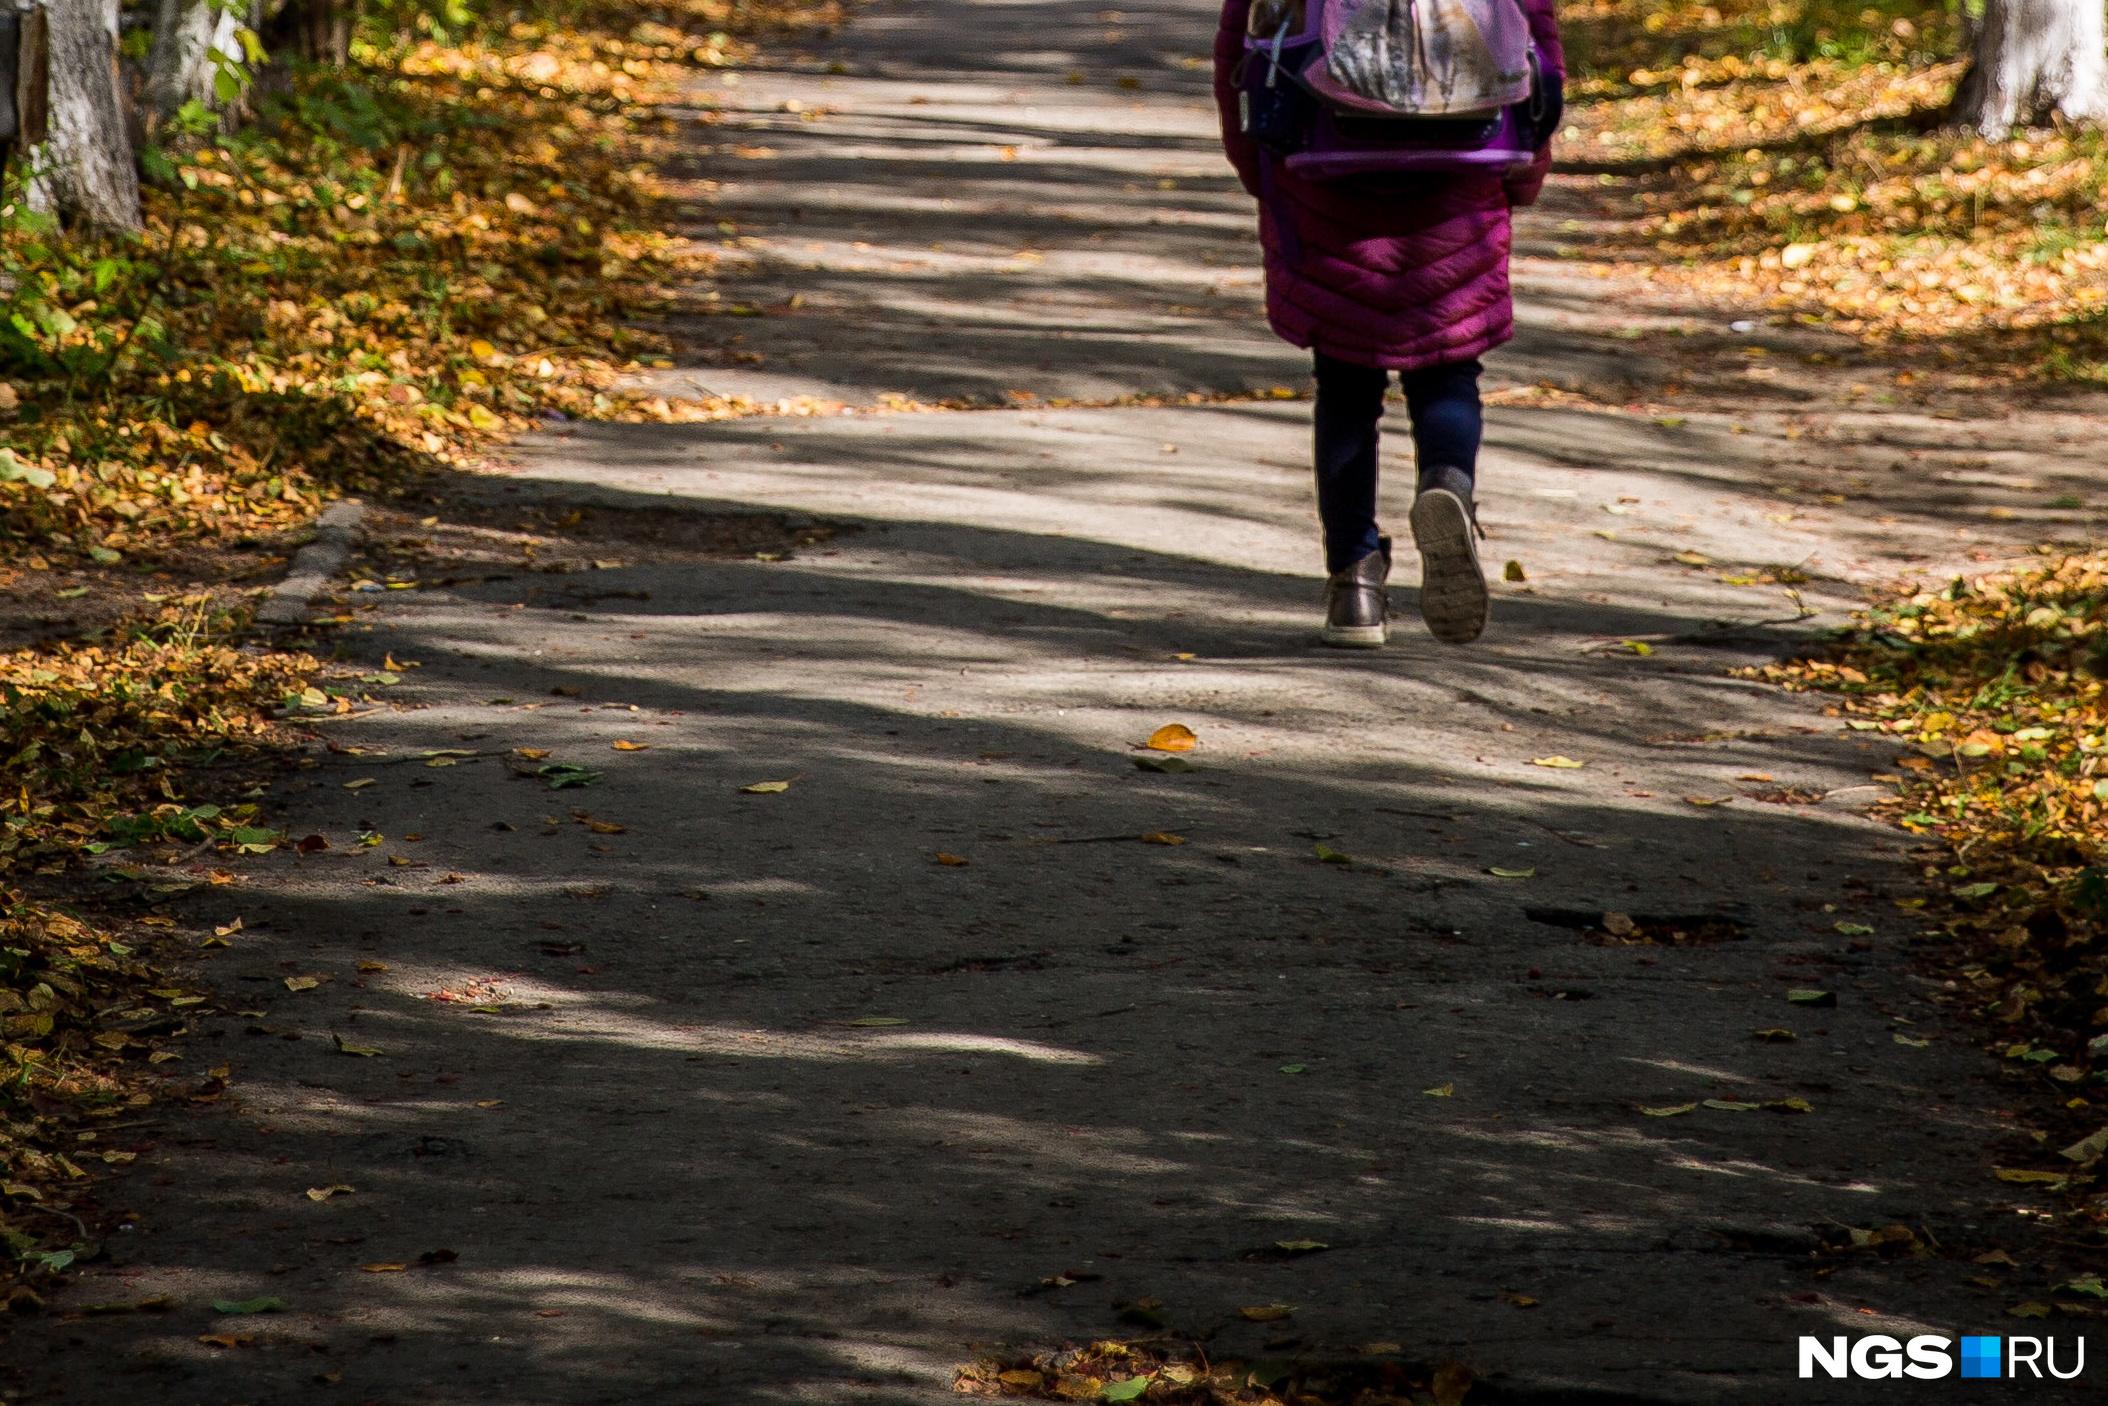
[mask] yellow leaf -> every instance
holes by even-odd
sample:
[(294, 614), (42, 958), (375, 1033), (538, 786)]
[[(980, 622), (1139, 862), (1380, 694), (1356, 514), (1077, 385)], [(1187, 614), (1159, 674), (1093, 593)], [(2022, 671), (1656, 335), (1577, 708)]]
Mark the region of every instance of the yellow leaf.
[(551, 755), (550, 750), (535, 748), (522, 747), (514, 749), (517, 754), (528, 760), (543, 760)]
[(284, 978), (284, 984), (289, 991), (297, 993), (313, 989), (320, 985), (320, 979), (313, 977), (296, 976)]
[(1454, 1083), (1444, 1083), (1446, 1084), (1422, 1090), (1424, 1095), (1438, 1097), (1452, 1097), (1454, 1093)]
[(998, 1380), (1004, 1384), (1037, 1390), (1044, 1385), (1044, 1378), (1040, 1372), (1023, 1369), (1006, 1370), (998, 1375)]
[(390, 970), (388, 964), (380, 961), (367, 959), (357, 962), (357, 970), (362, 973), (381, 973)]
[(614, 750), (629, 752), (647, 750), (651, 744), (647, 744), (624, 740), (615, 740), (611, 745)]
[(244, 921), (238, 916), (226, 925), (214, 927), (214, 935), (220, 937), (227, 937), (242, 930)]
[(1192, 750), (1197, 745), (1197, 734), (1184, 724), (1172, 723), (1159, 728), (1146, 739), (1145, 746), (1154, 750), (1169, 752), (1184, 752)]
[(1688, 803), (1703, 807), (1717, 806), (1729, 803), (1733, 797), (1709, 798), (1694, 796), (1686, 796), (1682, 798)]
[(966, 858), (958, 855), (945, 852), (938, 852), (935, 856), (935, 861), (941, 865), (957, 867), (967, 865), (970, 861)]
[(740, 787), (741, 792), (752, 794), (771, 794), (785, 792), (790, 788), (790, 781), (763, 781)]
[(349, 790), (359, 790), (377, 783), (377, 778), (359, 778), (343, 784), (343, 788)]
[(1534, 877), (1536, 873), (1535, 866), (1519, 869), (1514, 869), (1497, 866), (1489, 866), (1486, 872), (1497, 877), (1516, 879), (1522, 879)]
[(1282, 1304), (1270, 1304), (1268, 1305), (1240, 1307), (1239, 1312), (1245, 1319), (1256, 1322), (1265, 1322), (1276, 1321), (1289, 1317), (1295, 1310), (1295, 1306)]
[(1578, 769), (1585, 766), (1584, 762), (1568, 758), (1562, 755), (1555, 755), (1532, 759), (1532, 764), (1541, 767), (1560, 769)]
[(1505, 581), (1518, 583), (1526, 581), (1526, 574), (1523, 566), (1519, 560), (1507, 560), (1504, 567), (1503, 576)]
[(373, 1273), (401, 1272), (406, 1270), (408, 1266), (404, 1263), (373, 1263), (359, 1266), (364, 1272)]
[(1185, 837), (1167, 832), (1145, 832), (1139, 837), (1143, 842), (1151, 844), (1169, 846), (1177, 846), (1187, 843)]
[(325, 1201), (338, 1194), (346, 1194), (354, 1192), (354, 1187), (348, 1184), (337, 1183), (326, 1187), (311, 1188), (306, 1191), (307, 1198), (315, 1202)]
[(484, 339), (475, 339), (470, 342), (469, 347), (470, 354), (479, 359), (486, 359), (495, 354), (497, 350), (493, 344)]
[(1670, 1117), (1691, 1113), (1701, 1106), (1696, 1102), (1672, 1106), (1652, 1107), (1642, 1106), (1639, 1111), (1645, 1116), (1656, 1117)]
[(581, 821), (592, 832), (598, 834), (619, 834), (626, 833), (626, 827), (620, 824), (587, 818)]
[(503, 1106), (504, 1100), (499, 1099), (476, 1101), (475, 1106), (479, 1108), (488, 1109), (494, 1109)]
[(2000, 1168), (1995, 1170), (1997, 1178), (2002, 1181), (2017, 1184), (2045, 1184), (2060, 1183), (2064, 1181), (2064, 1174), (2051, 1171)]

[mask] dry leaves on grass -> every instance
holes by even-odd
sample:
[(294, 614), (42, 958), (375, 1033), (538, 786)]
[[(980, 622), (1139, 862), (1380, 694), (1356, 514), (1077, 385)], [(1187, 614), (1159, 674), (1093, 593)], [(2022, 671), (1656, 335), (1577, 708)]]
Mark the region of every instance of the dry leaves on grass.
[(1161, 1406), (1278, 1406), (1285, 1401), (1310, 1406), (1355, 1406), (1359, 1403), (1431, 1402), (1441, 1406), (1460, 1406), (1472, 1384), (1472, 1372), (1461, 1363), (1445, 1363), (1431, 1370), (1415, 1370), (1384, 1357), (1397, 1351), (1396, 1343), (1368, 1343), (1364, 1359), (1312, 1364), (1285, 1359), (1185, 1358), (1166, 1346), (1149, 1342), (1102, 1341), (1017, 1359), (987, 1359), (956, 1370), (954, 1391), (977, 1396), (1076, 1401), (1144, 1401)]
[[(2108, 1049), (2108, 954), (2099, 943), (2108, 926), (2108, 650), (2108, 558), (2071, 557), (1897, 596), (1868, 612), (1815, 656), (1750, 672), (1788, 687), (1840, 694), (1834, 711), (1852, 732), (1884, 736), (1900, 747), (1898, 795), (1878, 810), (1928, 843), (1917, 850), (1926, 892), (1898, 902), (1938, 943), (1925, 949), (1949, 980), (1939, 998), (1990, 1025), (1997, 1050), (2034, 1083), (2048, 1149), (2096, 1131)], [(2087, 1215), (2108, 1227), (2108, 1195), (2087, 1203)]]
[(1730, 307), (1793, 316), (1871, 338), (1972, 336), (1978, 344), (1951, 348), (1955, 355), (2054, 376), (2108, 380), (2108, 245), (2102, 238), (2108, 146), (2098, 131), (2039, 131), (1996, 143), (1936, 128), (1962, 70), (1953, 15), (1899, 3), (1859, 9), (1818, 4), (1652, 7), (1618, 1), (1563, 13), (1575, 66), (1574, 105), (1557, 154), (1569, 163), (1602, 163), (1637, 182), (1615, 269), (1691, 289)]

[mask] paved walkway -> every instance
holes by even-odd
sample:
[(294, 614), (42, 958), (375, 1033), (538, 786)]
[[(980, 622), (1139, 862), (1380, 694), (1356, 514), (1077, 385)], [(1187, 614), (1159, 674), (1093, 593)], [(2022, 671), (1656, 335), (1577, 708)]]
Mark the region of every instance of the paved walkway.
[[(1389, 1342), (1415, 1361), (1465, 1358), (1512, 1400), (1855, 1401), (1863, 1387), (1791, 1381), (1798, 1334), (2001, 1331), (2009, 1294), (1959, 1260), (1810, 1255), (1822, 1236), (1902, 1222), (1944, 1246), (2029, 1245), (1986, 1149), (2002, 1124), (1994, 1067), (1908, 970), (1914, 865), (1901, 836), (1864, 817), (1894, 754), (1800, 700), (1727, 677), (1895, 573), (1980, 565), (2080, 517), (2046, 501), (2101, 489), (2097, 419), (1953, 420), (1878, 402), (1892, 375), (1807, 363), (1800, 333), (1729, 334), (1720, 314), (1576, 276), (1551, 246), (1596, 219), (1587, 182), (1564, 181), (1526, 229), (1526, 336), (1496, 360), (1501, 382), (1684, 397), (1674, 416), (1514, 394), (1492, 414), (1485, 484), (1491, 556), (1524, 563), (1479, 647), (1440, 649), (1410, 624), (1378, 655), (1316, 649), (1317, 549), (1304, 478), (1307, 402), (1049, 409), (1043, 401), (1303, 385), (1300, 362), (1257, 322), (1249, 208), (1215, 155), (1202, 69), (1212, 11), (922, 0), (871, 6), (828, 52), (701, 93), (696, 214), (744, 244), (723, 298), (772, 315), (698, 322), (680, 377), (730, 394), (1041, 398), (1020, 410), (579, 427), (523, 446), (515, 474), (467, 481), (431, 513), (375, 517), (372, 550), (439, 551), (456, 582), (392, 594), (341, 636), (355, 666), (419, 660), (380, 712), (316, 727), (315, 766), (271, 788), (274, 821), (331, 849), (243, 863), (244, 883), (184, 901), (186, 922), (245, 925), (205, 966), (228, 1011), (203, 1025), (235, 1073), (229, 1104), (160, 1129), (127, 1186), (144, 1228), (84, 1280), (83, 1302), (173, 1296), (175, 1310), (18, 1328), (24, 1400), (179, 1402), (937, 1403), (961, 1361), (1122, 1330), (1113, 1303), (1154, 1298), (1212, 1354), (1331, 1355)], [(1170, 721), (1199, 733), (1188, 771), (1141, 770), (1135, 744)], [(601, 773), (594, 785), (554, 791), (532, 770), (560, 762)], [(263, 1293), (287, 1312), (231, 1319), (206, 1304)], [(1630, 913), (1652, 945), (1604, 939), (1603, 913)], [(1813, 1111), (1640, 1110), (1798, 1099)], [(1834, 1009), (1786, 1004), (1788, 987), (1833, 990)]]

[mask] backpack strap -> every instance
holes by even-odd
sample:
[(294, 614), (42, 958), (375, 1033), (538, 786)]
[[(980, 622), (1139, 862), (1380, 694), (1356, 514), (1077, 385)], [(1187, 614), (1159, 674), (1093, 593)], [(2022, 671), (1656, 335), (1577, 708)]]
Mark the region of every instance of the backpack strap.
[(1258, 150), (1260, 194), (1263, 205), (1272, 217), (1279, 250), (1290, 269), (1299, 269), (1303, 261), (1303, 248), (1288, 203), (1283, 197), (1276, 172), (1277, 155), (1261, 146)]

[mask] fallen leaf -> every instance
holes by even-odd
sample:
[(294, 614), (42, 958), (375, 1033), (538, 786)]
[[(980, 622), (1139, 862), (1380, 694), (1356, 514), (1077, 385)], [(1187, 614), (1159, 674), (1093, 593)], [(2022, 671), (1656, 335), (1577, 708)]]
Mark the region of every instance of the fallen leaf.
[(614, 750), (629, 752), (647, 750), (651, 744), (639, 743), (626, 740), (615, 740), (611, 745)]
[(1438, 1097), (1452, 1097), (1454, 1093), (1454, 1083), (1446, 1083), (1445, 1084), (1421, 1090), (1424, 1095)]
[(339, 1183), (324, 1187), (307, 1189), (306, 1195), (311, 1201), (318, 1202), (325, 1201), (336, 1195), (353, 1193), (355, 1188), (348, 1184)]
[(302, 855), (326, 851), (331, 847), (325, 837), (319, 834), (311, 834), (297, 841), (294, 846), (296, 852)]
[(999, 1373), (998, 1380), (1004, 1384), (1037, 1390), (1044, 1385), (1044, 1377), (1037, 1371), (1025, 1369), (1012, 1369)]
[(314, 989), (321, 984), (320, 979), (314, 977), (297, 976), (285, 978), (283, 983), (289, 991), (297, 993)]
[(1655, 651), (1653, 646), (1647, 642), (1633, 639), (1624, 639), (1619, 642), (1620, 646), (1628, 650), (1636, 656), (1644, 657), (1652, 655)]
[(377, 783), (377, 778), (358, 778), (343, 784), (343, 789), (352, 790), (359, 790)]
[(552, 753), (547, 749), (521, 747), (514, 749), (517, 754), (528, 760), (538, 761), (546, 759)]
[(1437, 1367), (1431, 1383), (1433, 1406), (1461, 1406), (1475, 1381), (1472, 1369), (1465, 1363), (1450, 1360)]
[(1538, 1306), (1540, 1300), (1527, 1295), (1513, 1294), (1503, 1296), (1503, 1301), (1519, 1309), (1526, 1309)]
[(1197, 734), (1184, 724), (1172, 723), (1159, 728), (1149, 736), (1144, 745), (1153, 750), (1178, 753), (1193, 750), (1197, 743)]
[(581, 822), (592, 832), (598, 834), (621, 834), (626, 833), (626, 827), (620, 824), (587, 818)]
[(1308, 1065), (1298, 1063), (1281, 1066), (1280, 1072), (1288, 1074), (1299, 1074), (1307, 1071)]
[(1173, 846), (1183, 845), (1187, 842), (1186, 838), (1172, 833), (1160, 831), (1156, 832), (1145, 832), (1139, 837), (1143, 842), (1156, 845)]
[(1912, 1037), (1900, 1032), (1893, 1032), (1892, 1039), (1896, 1044), (1908, 1047), (1921, 1048), (1929, 1047), (1932, 1042), (1928, 1039)]
[(362, 959), (357, 964), (357, 970), (362, 973), (383, 973), (390, 970), (389, 965), (380, 961), (368, 959)]
[(1521, 869), (1511, 869), (1498, 866), (1489, 866), (1486, 872), (1497, 877), (1516, 879), (1522, 879), (1534, 877), (1537, 871), (1534, 866)]
[(1563, 769), (1578, 769), (1584, 767), (1586, 763), (1557, 754), (1550, 756), (1532, 759), (1532, 765), (1548, 768)]
[(1815, 1108), (1806, 1100), (1796, 1096), (1781, 1100), (1767, 1101), (1761, 1106), (1772, 1111), (1786, 1113), (1813, 1113)]
[(1785, 999), (1790, 1003), (1803, 1004), (1824, 1007), (1834, 1007), (1837, 1003), (1837, 997), (1833, 991), (1802, 988), (1792, 988), (1785, 993)]
[(376, 1273), (399, 1272), (407, 1270), (408, 1265), (404, 1263), (373, 1263), (359, 1266), (363, 1272)]
[(1314, 845), (1315, 857), (1321, 862), (1335, 864), (1348, 865), (1353, 862), (1352, 857), (1342, 852), (1332, 849), (1323, 843), (1319, 842)]
[(1696, 1102), (1672, 1106), (1652, 1107), (1642, 1106), (1639, 1110), (1643, 1115), (1653, 1117), (1668, 1117), (1688, 1114), (1695, 1111), (1700, 1105)]
[(1703, 1101), (1703, 1107), (1720, 1111), (1755, 1111), (1761, 1106), (1757, 1103), (1741, 1102), (1716, 1099), (1708, 1099)]
[(1107, 1383), (1101, 1388), (1100, 1399), (1112, 1402), (1128, 1402), (1140, 1399), (1155, 1379), (1154, 1374), (1145, 1374), (1120, 1381)]
[(967, 865), (970, 861), (965, 857), (946, 852), (937, 852), (934, 860), (941, 865), (956, 867)]
[(1735, 779), (1741, 781), (1764, 782), (1771, 782), (1775, 779), (1771, 774), (1757, 773), (1748, 773), (1739, 775)]
[(378, 1048), (346, 1041), (340, 1036), (332, 1035), (336, 1048), (340, 1053), (350, 1056), (365, 1057), (375, 1057), (381, 1055), (385, 1052)]
[(1503, 577), (1505, 581), (1518, 583), (1526, 581), (1526, 575), (1523, 565), (1517, 560), (1511, 559), (1506, 562), (1503, 571)]
[(1311, 1240), (1296, 1240), (1294, 1241), (1279, 1241), (1275, 1242), (1277, 1248), (1292, 1254), (1310, 1253), (1330, 1249), (1328, 1243)]
[(205, 1345), (231, 1349), (253, 1342), (253, 1334), (207, 1334), (198, 1336), (197, 1341)]
[(1238, 1311), (1242, 1317), (1250, 1321), (1259, 1322), (1277, 1321), (1288, 1317), (1295, 1312), (1295, 1306), (1282, 1304), (1270, 1304), (1268, 1305), (1240, 1307)]
[(243, 929), (243, 921), (241, 917), (237, 916), (227, 924), (223, 926), (215, 926), (214, 935), (218, 937), (228, 937)]
[(1688, 795), (1682, 798), (1688, 803), (1703, 807), (1707, 807), (1727, 804), (1734, 798), (1730, 797), (1708, 798)]
[(244, 1300), (213, 1299), (211, 1306), (215, 1312), (231, 1315), (251, 1315), (263, 1313), (284, 1311), (288, 1306), (284, 1299), (268, 1296), (262, 1296)]
[(488, 1109), (495, 1109), (503, 1106), (505, 1100), (499, 1099), (476, 1101), (475, 1106), (479, 1108)]
[(2037, 1302), (2028, 1302), (2008, 1308), (2006, 1312), (2009, 1316), (2032, 1319), (2049, 1317), (2052, 1311), (2051, 1306)]
[(2005, 1182), (2015, 1184), (2061, 1184), (2065, 1179), (2064, 1174), (2051, 1171), (1999, 1168), (1994, 1171), (1998, 1179)]
[(2063, 1149), (2060, 1155), (2074, 1162), (2087, 1163), (2108, 1154), (2108, 1126), (2104, 1126), (2089, 1136)]
[(2019, 1268), (2018, 1262), (2012, 1258), (2008, 1252), (2001, 1248), (1984, 1253), (1974, 1258), (1973, 1263), (1984, 1265), (2000, 1265)]
[(1844, 921), (1840, 921), (1834, 925), (1834, 930), (1840, 934), (1851, 936), (1862, 936), (1871, 935), (1876, 931), (1873, 927), (1862, 924)]
[(754, 794), (772, 794), (786, 792), (792, 783), (787, 781), (763, 781), (747, 785), (740, 788), (743, 793)]
[(1686, 551), (1675, 554), (1672, 559), (1676, 562), (1695, 567), (1703, 567), (1711, 564), (1710, 559), (1704, 554), (1694, 551)]
[(1753, 1031), (1753, 1037), (1757, 1040), (1774, 1043), (1782, 1043), (1795, 1041), (1797, 1037), (1793, 1031), (1781, 1028), (1770, 1028)]

